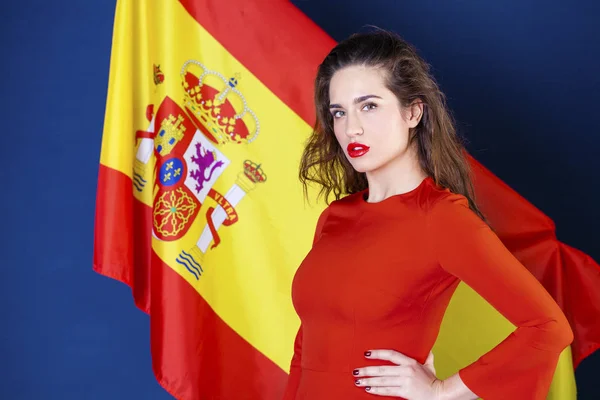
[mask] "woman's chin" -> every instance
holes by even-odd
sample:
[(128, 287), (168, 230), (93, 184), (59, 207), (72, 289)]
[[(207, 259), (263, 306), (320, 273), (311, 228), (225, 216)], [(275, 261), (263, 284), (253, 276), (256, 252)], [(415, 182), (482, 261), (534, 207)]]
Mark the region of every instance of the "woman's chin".
[(351, 159), (350, 162), (355, 171), (359, 172), (360, 173), (365, 173), (373, 169), (369, 162), (366, 160), (355, 159)]

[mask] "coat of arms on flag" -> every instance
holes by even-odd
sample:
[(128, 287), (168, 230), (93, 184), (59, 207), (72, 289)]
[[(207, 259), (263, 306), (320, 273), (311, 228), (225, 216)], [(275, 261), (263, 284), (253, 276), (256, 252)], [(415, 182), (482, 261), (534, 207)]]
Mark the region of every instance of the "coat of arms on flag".
[[(152, 190), (153, 204), (153, 236), (160, 241), (175, 241), (186, 235), (193, 223), (201, 223), (203, 227), (193, 247), (182, 249), (175, 261), (183, 266), (198, 280), (204, 271), (202, 260), (205, 253), (220, 244), (219, 228), (235, 224), (239, 218), (235, 207), (258, 184), (266, 181), (266, 175), (261, 165), (253, 160), (237, 160), (233, 163), (221, 150), (228, 145), (251, 144), (258, 136), (260, 128), (257, 116), (248, 106), (243, 95), (237, 88), (239, 76), (227, 79), (220, 73), (209, 69), (199, 61), (189, 60), (181, 67), (181, 105), (168, 96), (164, 97), (156, 112), (147, 114), (150, 120), (148, 131), (138, 132), (133, 186), (136, 191)], [(228, 167), (238, 170), (235, 180), (223, 195), (212, 187)], [(207, 198), (214, 200), (214, 206), (202, 208)], [(151, 161), (155, 165), (154, 169), (149, 168)], [(146, 109), (154, 110), (153, 104)], [(145, 184), (153, 181), (153, 185)]]

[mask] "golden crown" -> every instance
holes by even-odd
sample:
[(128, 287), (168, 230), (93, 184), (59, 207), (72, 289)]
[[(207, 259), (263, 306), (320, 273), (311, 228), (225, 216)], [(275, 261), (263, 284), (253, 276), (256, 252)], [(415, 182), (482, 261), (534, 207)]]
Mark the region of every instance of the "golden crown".
[(266, 181), (267, 177), (260, 164), (258, 164), (250, 160), (246, 159), (243, 163), (243, 169), (239, 172), (236, 180), (236, 184), (245, 192), (248, 193), (254, 189), (258, 183), (263, 183)]
[(243, 167), (244, 173), (248, 179), (249, 179), (254, 183), (261, 183), (266, 181), (266, 175), (262, 169), (260, 164), (255, 163), (250, 160), (244, 160)]
[(218, 145), (230, 142), (239, 143), (250, 143), (255, 140), (258, 135), (260, 128), (258, 120), (255, 114), (248, 106), (244, 97), (237, 88), (239, 75), (228, 79), (218, 72), (210, 70), (197, 60), (187, 60), (181, 70), (181, 79), (184, 90), (184, 105), (196, 126), (211, 140)]

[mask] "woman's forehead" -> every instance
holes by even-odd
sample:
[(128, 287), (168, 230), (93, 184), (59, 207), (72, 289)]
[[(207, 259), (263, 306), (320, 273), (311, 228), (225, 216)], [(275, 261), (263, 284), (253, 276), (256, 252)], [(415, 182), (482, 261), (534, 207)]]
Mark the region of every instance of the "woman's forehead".
[(387, 89), (384, 83), (384, 72), (380, 69), (372, 67), (360, 66), (352, 66), (338, 70), (332, 77), (329, 87), (330, 101), (335, 102), (342, 101), (366, 95), (373, 94), (383, 97)]

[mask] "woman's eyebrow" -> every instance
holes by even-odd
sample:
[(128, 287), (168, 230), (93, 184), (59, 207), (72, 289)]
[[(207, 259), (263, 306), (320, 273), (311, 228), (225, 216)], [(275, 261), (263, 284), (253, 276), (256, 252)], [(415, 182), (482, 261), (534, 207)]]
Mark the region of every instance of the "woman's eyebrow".
[[(366, 95), (358, 97), (353, 100), (353, 103), (356, 104), (360, 103), (371, 98), (375, 98), (382, 99), (380, 96), (374, 95), (370, 94), (372, 95)], [(329, 108), (342, 108), (342, 106), (338, 104), (331, 104), (330, 103)]]

